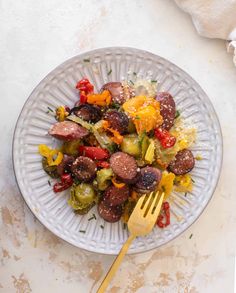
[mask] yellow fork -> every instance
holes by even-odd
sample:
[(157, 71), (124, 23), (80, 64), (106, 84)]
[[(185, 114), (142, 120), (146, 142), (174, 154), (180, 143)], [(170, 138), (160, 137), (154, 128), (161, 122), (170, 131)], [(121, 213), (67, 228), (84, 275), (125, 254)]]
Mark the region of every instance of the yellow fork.
[(143, 236), (151, 232), (157, 220), (157, 218), (160, 212), (164, 197), (164, 192), (160, 193), (159, 191), (156, 192), (151, 192), (149, 195), (143, 196), (139, 199), (128, 221), (128, 227), (130, 234), (129, 238), (127, 240), (124, 244), (103, 281), (96, 293), (104, 293), (109, 284), (116, 272), (119, 267), (133, 240), (138, 236)]

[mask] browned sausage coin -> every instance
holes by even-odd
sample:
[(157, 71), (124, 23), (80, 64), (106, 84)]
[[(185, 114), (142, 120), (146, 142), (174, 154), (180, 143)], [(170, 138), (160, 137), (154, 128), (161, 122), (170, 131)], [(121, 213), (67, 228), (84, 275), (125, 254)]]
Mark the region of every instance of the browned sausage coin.
[(105, 189), (104, 200), (108, 205), (113, 206), (120, 205), (123, 203), (128, 199), (129, 195), (129, 187), (127, 186), (121, 187), (123, 188), (118, 188), (114, 186), (110, 186), (106, 190)]
[(120, 133), (123, 134), (127, 131), (129, 123), (129, 120), (127, 116), (124, 112), (120, 112), (116, 110), (111, 110), (104, 115), (104, 119), (108, 121), (110, 125), (111, 128), (116, 130)]
[(183, 175), (191, 171), (193, 168), (195, 164), (195, 159), (191, 151), (187, 149), (182, 149), (184, 150), (179, 151), (175, 157), (175, 159), (169, 164), (168, 169), (172, 172), (177, 175)]
[(101, 119), (102, 115), (101, 109), (97, 106), (86, 104), (81, 104), (71, 109), (70, 113), (74, 113), (77, 116), (86, 121), (93, 122), (95, 123)]
[(62, 162), (57, 166), (57, 172), (60, 176), (64, 174), (65, 173), (70, 173), (72, 164), (74, 162), (75, 158), (73, 156), (69, 156), (65, 154), (64, 153), (63, 158)]
[(122, 208), (120, 205), (114, 206), (110, 206), (105, 203), (106, 202), (102, 200), (98, 205), (98, 212), (101, 217), (106, 221), (112, 223), (119, 221), (122, 215)]
[(121, 180), (127, 183), (132, 183), (135, 181), (137, 173), (137, 165), (135, 159), (131, 156), (125, 153), (121, 152), (117, 152), (113, 154), (110, 159), (110, 164), (113, 171), (119, 178)]
[(88, 182), (94, 179), (96, 175), (96, 165), (93, 161), (93, 160), (87, 157), (81, 156), (74, 161), (72, 165), (71, 170), (74, 176), (79, 180), (83, 182)]
[(142, 193), (146, 193), (152, 191), (154, 191), (157, 187), (161, 179), (162, 175), (160, 170), (159, 169), (152, 167), (148, 166), (143, 168), (142, 168), (138, 177), (138, 179), (134, 186), (134, 189), (138, 192)]
[(169, 93), (165, 92), (159, 92), (158, 94), (157, 92), (156, 98), (160, 103), (160, 113), (163, 118), (163, 121), (162, 128), (169, 130), (174, 124), (176, 109), (175, 102), (173, 98)]
[(102, 90), (108, 90), (110, 92), (112, 99), (112, 100), (114, 103), (123, 104), (125, 102), (123, 96), (123, 88), (121, 82), (110, 82), (108, 83), (103, 85)]
[(49, 134), (58, 139), (65, 141), (70, 141), (82, 138), (88, 135), (89, 133), (89, 131), (83, 127), (71, 121), (62, 121), (64, 122), (59, 122), (55, 123), (51, 128), (50, 127)]

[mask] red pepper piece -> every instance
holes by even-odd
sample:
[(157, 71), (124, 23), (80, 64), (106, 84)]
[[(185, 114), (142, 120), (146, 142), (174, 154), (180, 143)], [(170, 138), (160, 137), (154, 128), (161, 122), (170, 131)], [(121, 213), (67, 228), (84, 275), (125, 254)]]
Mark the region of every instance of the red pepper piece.
[(55, 193), (63, 191), (67, 189), (71, 186), (72, 186), (73, 182), (73, 180), (71, 174), (63, 174), (60, 179), (61, 179), (61, 181), (54, 184), (56, 185), (53, 186), (53, 190)]
[(85, 92), (81, 91), (80, 94), (80, 104), (83, 104), (87, 102), (87, 95), (86, 97)]
[[(164, 202), (162, 206), (162, 210), (160, 215), (159, 216), (157, 220), (157, 224), (160, 228), (164, 228), (168, 226), (169, 224), (170, 226), (170, 206), (168, 202)], [(165, 222), (162, 221), (165, 219)]]
[(87, 78), (83, 78), (83, 79), (79, 81), (76, 85), (76, 90), (77, 88), (80, 92), (80, 103), (82, 104), (87, 102), (87, 95), (93, 93), (94, 89), (94, 87)]
[(160, 142), (163, 148), (169, 148), (174, 146), (176, 142), (176, 138), (170, 134), (167, 130), (160, 128), (156, 128), (154, 132), (155, 136)]
[(80, 146), (79, 149), (79, 151), (81, 154), (94, 160), (104, 160), (108, 158), (109, 156), (109, 152), (106, 150), (99, 147), (85, 146)]
[(106, 161), (97, 161), (96, 163), (97, 167), (104, 168), (109, 168), (110, 166), (110, 164)]

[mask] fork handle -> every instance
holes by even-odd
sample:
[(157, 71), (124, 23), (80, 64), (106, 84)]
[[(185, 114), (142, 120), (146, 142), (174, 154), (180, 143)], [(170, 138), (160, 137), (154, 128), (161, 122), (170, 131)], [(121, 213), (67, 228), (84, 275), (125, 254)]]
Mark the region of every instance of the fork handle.
[(109, 284), (119, 267), (128, 249), (132, 242), (136, 237), (137, 236), (131, 235), (130, 235), (126, 242), (125, 242), (118, 255), (114, 261), (107, 274), (97, 291), (97, 293), (104, 293)]

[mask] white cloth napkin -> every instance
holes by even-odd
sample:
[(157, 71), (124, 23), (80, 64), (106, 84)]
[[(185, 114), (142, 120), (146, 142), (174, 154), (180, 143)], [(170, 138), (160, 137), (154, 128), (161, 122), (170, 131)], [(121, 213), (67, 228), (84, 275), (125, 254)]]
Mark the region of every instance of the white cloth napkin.
[(175, 0), (178, 6), (186, 12), (190, 14), (193, 22), (199, 34), (205, 37), (214, 38), (218, 38), (227, 40), (227, 46), (228, 52), (232, 52), (234, 54), (233, 61), (236, 66), (236, 0)]

